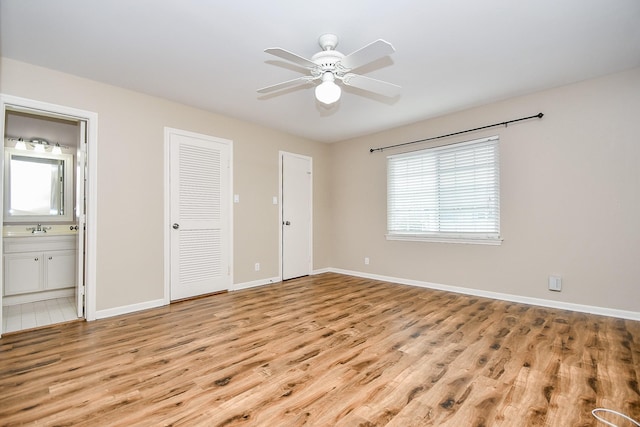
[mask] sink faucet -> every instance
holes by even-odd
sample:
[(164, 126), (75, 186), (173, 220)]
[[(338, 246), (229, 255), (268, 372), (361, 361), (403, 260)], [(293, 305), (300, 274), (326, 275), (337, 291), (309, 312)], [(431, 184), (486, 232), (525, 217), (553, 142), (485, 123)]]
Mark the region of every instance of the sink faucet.
[(37, 224), (37, 226), (31, 227), (27, 227), (26, 229), (31, 231), (33, 234), (38, 233), (45, 233), (52, 228), (51, 226), (47, 227), (43, 227), (42, 224)]

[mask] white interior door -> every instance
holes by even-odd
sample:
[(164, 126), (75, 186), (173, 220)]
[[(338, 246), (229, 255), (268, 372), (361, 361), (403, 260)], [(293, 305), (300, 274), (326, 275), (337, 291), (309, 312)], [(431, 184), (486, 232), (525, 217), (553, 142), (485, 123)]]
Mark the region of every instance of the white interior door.
[(282, 217), (282, 279), (286, 280), (311, 274), (312, 256), (312, 161), (310, 157), (287, 153), (281, 153), (281, 185), (282, 193), (281, 197)]
[(85, 243), (86, 229), (85, 225), (86, 221), (86, 198), (85, 187), (87, 144), (87, 122), (83, 120), (79, 121), (80, 135), (76, 159), (77, 159), (76, 170), (76, 206), (75, 206), (77, 222), (77, 258), (76, 263), (77, 267), (76, 286), (76, 305), (78, 317), (84, 317), (85, 299)]
[(232, 141), (172, 129), (167, 131), (169, 142), (169, 161), (170, 221), (167, 225), (170, 229), (170, 299), (175, 300), (229, 289), (232, 283), (231, 266), (231, 163)]

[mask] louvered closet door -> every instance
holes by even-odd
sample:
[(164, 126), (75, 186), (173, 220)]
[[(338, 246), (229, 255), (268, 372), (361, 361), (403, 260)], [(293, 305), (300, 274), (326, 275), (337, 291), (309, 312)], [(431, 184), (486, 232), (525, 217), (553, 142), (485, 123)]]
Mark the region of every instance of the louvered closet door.
[(230, 210), (230, 167), (231, 141), (174, 130), (170, 135), (170, 162), (171, 250), (171, 300), (180, 299), (229, 289), (231, 283), (230, 253), (231, 247)]

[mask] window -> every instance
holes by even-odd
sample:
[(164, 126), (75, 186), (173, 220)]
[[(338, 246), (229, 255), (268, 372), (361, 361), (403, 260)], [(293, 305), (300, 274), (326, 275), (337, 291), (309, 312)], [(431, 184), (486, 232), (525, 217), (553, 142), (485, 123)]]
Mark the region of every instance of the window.
[(498, 136), (390, 156), (387, 160), (387, 216), (388, 240), (419, 240), (451, 242), (500, 244), (499, 157)]

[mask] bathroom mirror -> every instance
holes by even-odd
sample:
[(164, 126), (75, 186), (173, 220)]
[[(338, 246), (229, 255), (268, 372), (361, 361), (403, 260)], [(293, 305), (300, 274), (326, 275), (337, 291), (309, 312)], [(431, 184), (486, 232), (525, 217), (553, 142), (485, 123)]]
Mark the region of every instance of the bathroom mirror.
[(4, 205), (4, 221), (8, 223), (13, 222), (37, 222), (44, 223), (73, 221), (73, 155), (66, 154), (39, 153), (11, 148), (5, 148)]

